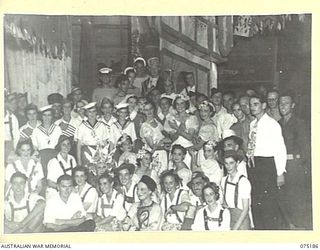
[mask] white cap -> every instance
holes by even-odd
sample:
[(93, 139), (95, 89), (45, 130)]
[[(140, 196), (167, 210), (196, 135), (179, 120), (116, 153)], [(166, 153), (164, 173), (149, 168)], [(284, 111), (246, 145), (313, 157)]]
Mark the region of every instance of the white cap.
[(107, 68), (102, 68), (98, 70), (100, 71), (99, 72), (102, 74), (108, 74), (113, 71), (111, 70), (113, 69)]
[(71, 91), (71, 93), (72, 93), (78, 90), (82, 90), (81, 89), (80, 87), (73, 87)]
[(40, 112), (44, 112), (49, 110), (53, 108), (51, 107), (54, 105), (48, 105), (43, 107), (42, 106), (39, 110)]
[(132, 70), (135, 72), (135, 69), (132, 67), (129, 67), (125, 68), (125, 69), (123, 73), (126, 75), (127, 73), (127, 71)]
[(160, 63), (160, 59), (157, 57), (152, 57), (147, 60), (148, 62), (148, 64), (149, 66), (155, 63), (159, 63), (158, 64)]
[(165, 98), (172, 100), (173, 100), (176, 98), (171, 95), (163, 94), (160, 96), (160, 99)]
[(140, 57), (137, 57), (134, 61), (133, 63), (135, 64), (137, 61), (142, 61), (144, 65), (145, 66), (146, 66), (146, 62), (144, 58)]
[(96, 102), (92, 102), (88, 104), (83, 107), (84, 109), (88, 110), (96, 106)]
[(228, 138), (228, 137), (232, 136), (236, 136), (236, 135), (235, 131), (230, 129), (225, 129), (227, 130), (223, 130), (222, 135), (222, 139)]
[(126, 108), (130, 105), (127, 103), (120, 103), (114, 107), (118, 110), (119, 110), (123, 108)]
[(185, 101), (189, 101), (191, 99), (187, 96), (181, 95), (182, 94), (177, 94), (175, 98), (175, 100), (179, 98), (180, 98)]
[(205, 106), (211, 106), (214, 112), (216, 110), (214, 105), (210, 102), (206, 100), (200, 103), (202, 104), (199, 105), (199, 109), (201, 109)]

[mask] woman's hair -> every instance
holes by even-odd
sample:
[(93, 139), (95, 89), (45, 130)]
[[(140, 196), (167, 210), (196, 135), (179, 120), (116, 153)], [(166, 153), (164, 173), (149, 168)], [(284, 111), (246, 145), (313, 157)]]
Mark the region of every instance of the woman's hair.
[(136, 159), (137, 163), (137, 164), (140, 168), (141, 164), (141, 162), (143, 157), (145, 154), (149, 154), (151, 157), (152, 159), (152, 153), (150, 151), (146, 150), (139, 150), (137, 156), (137, 161)]
[(88, 177), (88, 173), (89, 173), (87, 168), (82, 166), (76, 166), (72, 171), (72, 176), (74, 177), (76, 172), (80, 171), (78, 172), (82, 172), (84, 173), (86, 177)]
[(182, 145), (178, 144), (174, 144), (172, 147), (171, 151), (171, 155), (174, 151), (174, 150), (178, 149), (182, 151), (185, 156), (187, 152), (186, 147), (185, 149)]
[[(52, 118), (53, 116), (53, 109), (48, 109), (50, 110), (46, 110), (45, 112), (39, 112), (39, 119), (42, 123), (43, 121), (43, 113), (50, 112), (51, 112)], [(51, 125), (53, 122), (53, 117), (51, 120)]]
[(122, 144), (126, 141), (129, 141), (130, 144), (133, 144), (133, 140), (132, 140), (131, 136), (127, 135), (128, 134), (124, 134), (118, 139), (117, 144), (116, 146), (120, 149), (121, 146), (122, 148)]
[(104, 97), (101, 102), (100, 109), (101, 113), (103, 112), (101, 111), (105, 103), (106, 105), (107, 103), (111, 105), (112, 108), (114, 108), (114, 103), (109, 98), (105, 97)]
[(103, 173), (103, 174), (99, 176), (98, 181), (98, 185), (101, 192), (100, 185), (100, 181), (103, 179), (107, 179), (108, 183), (114, 183), (115, 179), (109, 174), (106, 172)]
[(220, 189), (219, 187), (216, 183), (212, 182), (210, 182), (204, 186), (202, 190), (202, 199), (205, 200), (204, 197), (204, 190), (208, 188), (210, 188), (214, 191), (215, 199), (218, 200), (219, 200), (220, 196), (220, 191), (219, 193)]
[(164, 184), (164, 179), (168, 176), (174, 177), (173, 178), (175, 182), (177, 188), (178, 187), (182, 186), (182, 180), (178, 175), (178, 174), (173, 171), (173, 169), (169, 170), (167, 170), (162, 172), (160, 176), (160, 182), (161, 190), (164, 191), (165, 191)]
[[(175, 98), (172, 105), (175, 110), (176, 110), (176, 103), (178, 99), (181, 99), (181, 97), (176, 97), (178, 98)], [(184, 100), (186, 108), (186, 110), (189, 109), (190, 105), (190, 101), (188, 100)]]
[(31, 149), (31, 155), (33, 155), (34, 151), (34, 147), (32, 142), (31, 139), (26, 139), (28, 140), (19, 140), (17, 144), (16, 149), (15, 151), (16, 155), (20, 156), (20, 152), (19, 152), (22, 146), (25, 145), (29, 145)]
[(153, 109), (153, 114), (155, 115), (157, 112), (157, 108), (154, 102), (149, 98), (147, 98), (147, 102), (145, 103), (144, 107), (147, 105), (151, 105)]
[(127, 75), (121, 74), (116, 80), (116, 84), (114, 85), (118, 88), (119, 88), (121, 83), (124, 81), (129, 81), (129, 79)]

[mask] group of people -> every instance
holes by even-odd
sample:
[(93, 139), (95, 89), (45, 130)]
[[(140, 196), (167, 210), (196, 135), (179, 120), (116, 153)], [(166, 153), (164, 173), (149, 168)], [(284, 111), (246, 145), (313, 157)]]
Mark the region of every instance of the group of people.
[(51, 94), (47, 97), (48, 105), (39, 108), (34, 104), (28, 102), (26, 94), (7, 93), (5, 97), (5, 233), (42, 232), (126, 231), (132, 230), (141, 231), (195, 230), (199, 231), (306, 229), (312, 229), (311, 205), (310, 138), (304, 121), (298, 118), (294, 112), (295, 96), (291, 90), (279, 91), (275, 89), (247, 89), (240, 93), (213, 88), (208, 95), (198, 92), (193, 72), (184, 72), (185, 87), (180, 93), (176, 93), (174, 82), (160, 75), (160, 60), (155, 57), (148, 60), (140, 57), (135, 59), (132, 67), (126, 68), (113, 84), (112, 69), (102, 66), (98, 71), (100, 84), (93, 92), (91, 100), (84, 100), (81, 88), (76, 87), (65, 97), (58, 93)]

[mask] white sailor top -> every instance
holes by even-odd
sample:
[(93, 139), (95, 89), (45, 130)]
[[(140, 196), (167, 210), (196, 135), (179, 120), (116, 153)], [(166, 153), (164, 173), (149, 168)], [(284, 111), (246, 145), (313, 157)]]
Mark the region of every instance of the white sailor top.
[(199, 209), (196, 215), (194, 220), (194, 224), (192, 226), (192, 230), (195, 231), (203, 231), (207, 230), (212, 231), (226, 231), (230, 230), (230, 213), (228, 209), (224, 209), (218, 202), (218, 204), (214, 211), (212, 212), (208, 209), (208, 205), (203, 208)]
[(137, 194), (137, 185), (136, 183), (132, 181), (132, 183), (129, 189), (127, 191), (125, 187), (121, 187), (121, 188), (123, 192), (124, 197), (123, 208), (128, 212), (133, 203), (138, 202), (139, 200)]
[(103, 218), (105, 218), (109, 216), (114, 216), (118, 220), (122, 220), (124, 219), (126, 215), (126, 211), (123, 206), (124, 200), (124, 199), (123, 195), (119, 193), (115, 190), (113, 189), (110, 201), (107, 199), (106, 194), (103, 194), (100, 198), (99, 196), (97, 207), (97, 215)]
[(19, 203), (15, 201), (13, 194), (12, 193), (6, 201), (5, 199), (4, 213), (5, 211), (5, 218), (9, 221), (15, 222), (19, 222), (23, 221), (34, 208), (39, 200), (45, 200), (40, 196), (34, 193), (27, 193), (27, 191), (24, 197)]
[(245, 176), (238, 172), (237, 172), (232, 181), (230, 175), (223, 177), (221, 184), (222, 189), (223, 187), (223, 200), (229, 208), (238, 208), (242, 210), (243, 208), (242, 203), (242, 199), (249, 199), (249, 203), (250, 202), (251, 196), (251, 186), (250, 182)]
[(23, 166), (21, 160), (17, 160), (12, 163), (7, 165), (5, 172), (5, 178), (7, 182), (10, 182), (10, 179), (13, 174), (17, 172), (20, 172), (24, 174), (28, 177), (27, 184), (27, 191), (31, 192), (35, 190), (37, 186), (38, 182), (44, 178), (44, 175), (42, 166), (40, 162), (36, 162), (34, 159), (30, 159), (28, 163), (27, 171)]
[[(177, 189), (174, 194), (174, 197), (172, 202), (168, 193), (165, 194), (161, 200), (160, 204), (163, 212), (164, 212), (164, 215), (172, 205), (178, 205), (184, 202), (190, 202), (190, 199), (187, 191), (183, 189)], [(168, 222), (174, 224), (182, 224), (184, 220), (185, 212), (180, 212), (176, 211), (175, 213), (167, 215), (168, 216), (164, 219)]]
[(31, 137), (33, 145), (39, 150), (46, 149), (51, 148), (49, 149), (54, 149), (56, 146), (58, 142), (59, 138), (62, 133), (61, 128), (55, 124), (53, 123), (50, 127), (48, 131), (41, 125), (34, 129), (32, 134)]
[(106, 121), (104, 117), (99, 118), (99, 122), (100, 120), (105, 126), (107, 130), (107, 134), (110, 135), (111, 133), (111, 125), (117, 121), (117, 120), (114, 116), (110, 116), (112, 117), (108, 120), (110, 121)]
[(38, 120), (35, 128), (31, 126), (29, 122), (29, 120), (26, 124), (21, 127), (20, 128), (20, 139), (24, 139), (25, 140), (31, 138), (32, 132), (33, 134), (34, 129), (40, 126), (41, 124), (40, 120), (39, 122)]
[(81, 141), (82, 145), (92, 146), (96, 146), (101, 142), (106, 140), (109, 139), (109, 134), (108, 136), (107, 131), (104, 124), (100, 121), (96, 121), (96, 122), (93, 126), (87, 121), (83, 121), (80, 125), (75, 136), (76, 140), (77, 140)]
[(68, 154), (66, 162), (63, 158), (60, 153), (55, 157), (53, 158), (48, 162), (48, 170), (47, 179), (52, 181), (56, 183), (58, 178), (62, 175), (67, 174), (72, 176), (72, 172), (73, 168), (75, 168), (77, 164), (75, 158), (71, 155), (69, 155)]
[(111, 141), (115, 146), (119, 138), (124, 134), (126, 134), (130, 136), (133, 142), (137, 139), (134, 124), (131, 120), (127, 120), (123, 126), (117, 121), (111, 125), (110, 131), (111, 135)]
[(80, 194), (79, 193), (78, 188), (80, 187), (76, 186), (75, 189), (77, 194), (78, 193), (80, 196), (82, 203), (89, 203), (92, 205), (85, 211), (88, 213), (93, 213), (97, 210), (96, 209), (98, 198), (98, 193), (96, 189), (94, 187), (87, 183), (85, 183), (85, 185)]
[(82, 122), (82, 121), (76, 118), (71, 117), (70, 121), (68, 122), (66, 121), (62, 118), (56, 121), (55, 124), (59, 126), (60, 126), (61, 130), (62, 130), (62, 134), (68, 137), (74, 137), (75, 133), (77, 129), (80, 125)]

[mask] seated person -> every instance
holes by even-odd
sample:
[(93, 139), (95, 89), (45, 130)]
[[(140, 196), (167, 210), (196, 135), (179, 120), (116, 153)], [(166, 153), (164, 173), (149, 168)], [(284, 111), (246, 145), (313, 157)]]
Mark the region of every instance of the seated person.
[(160, 228), (161, 219), (163, 215), (160, 205), (151, 200), (152, 194), (156, 189), (156, 183), (151, 177), (144, 175), (138, 183), (137, 186), (137, 193), (139, 200), (139, 202), (134, 203), (131, 207), (126, 218), (123, 223), (123, 230), (127, 231), (129, 230), (144, 231), (148, 231), (159, 230)]
[(76, 185), (75, 188), (75, 193), (77, 193), (81, 198), (83, 205), (84, 208), (87, 213), (87, 217), (91, 216), (92, 219), (96, 209), (96, 207), (98, 199), (98, 193), (96, 189), (92, 185), (88, 184), (87, 180), (88, 178), (88, 172), (87, 168), (81, 166), (77, 166), (73, 171), (73, 177)]
[(126, 212), (123, 206), (124, 202), (124, 198), (122, 194), (117, 191), (113, 188), (114, 182), (114, 178), (108, 174), (105, 173), (100, 176), (98, 180), (100, 189), (102, 196), (98, 198), (97, 213), (95, 216), (95, 220), (97, 227), (95, 231), (117, 231), (121, 229), (118, 226), (120, 221), (124, 219), (126, 215)]
[(20, 172), (15, 172), (11, 177), (10, 181), (11, 185), (12, 192), (8, 198), (5, 202), (4, 207), (4, 233), (27, 233), (42, 232), (42, 223), (44, 210), (45, 206), (45, 202), (43, 198), (35, 193), (29, 193), (26, 188), (27, 180), (27, 176)]
[(45, 232), (85, 232), (94, 231), (95, 227), (95, 222), (92, 220), (87, 220), (86, 215), (80, 196), (77, 194), (72, 192), (73, 188), (73, 180), (71, 176), (67, 175), (61, 175), (57, 181), (57, 185), (58, 193), (49, 200), (48, 200), (45, 208), (44, 217)]

